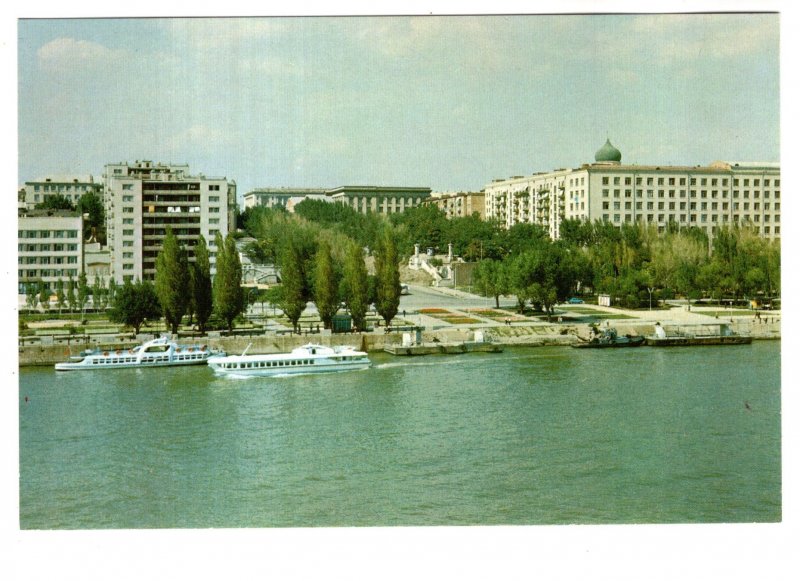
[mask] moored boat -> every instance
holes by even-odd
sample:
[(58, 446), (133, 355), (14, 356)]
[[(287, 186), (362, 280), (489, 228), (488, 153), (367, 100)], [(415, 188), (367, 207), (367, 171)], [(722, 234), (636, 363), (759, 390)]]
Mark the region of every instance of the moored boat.
[[(672, 331), (668, 333), (659, 323), (655, 324), (655, 334), (646, 338), (647, 345), (652, 346), (694, 346), (717, 345), (736, 345), (749, 344), (753, 341), (751, 336), (735, 334), (727, 324), (701, 325), (697, 334), (684, 331)], [(718, 332), (708, 332), (709, 327), (718, 327)]]
[(581, 339), (581, 343), (573, 343), (571, 347), (578, 348), (606, 348), (637, 347), (645, 344), (645, 337), (636, 335), (629, 335), (619, 336), (616, 329), (610, 328), (602, 331), (593, 333), (593, 336), (588, 340)]
[(58, 371), (113, 369), (141, 367), (155, 367), (205, 364), (211, 358), (225, 355), (225, 353), (211, 349), (204, 345), (181, 345), (169, 340), (166, 335), (130, 349), (94, 350), (85, 351), (79, 356), (73, 357), (72, 361), (57, 363), (54, 368)]
[(338, 347), (330, 347), (313, 344), (309, 344), (296, 348), (289, 353), (247, 355), (247, 349), (240, 355), (232, 355), (210, 359), (208, 364), (217, 374), (243, 376), (271, 376), (292, 374), (334, 372), (369, 368), (371, 364), (366, 353), (348, 346)]

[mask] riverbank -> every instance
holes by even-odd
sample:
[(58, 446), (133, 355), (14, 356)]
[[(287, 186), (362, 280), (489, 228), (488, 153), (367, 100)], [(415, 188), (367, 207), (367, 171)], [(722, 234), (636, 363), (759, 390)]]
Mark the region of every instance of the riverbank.
[[(456, 343), (473, 341), (476, 329), (482, 331), (486, 339), (503, 345), (525, 347), (568, 346), (577, 341), (577, 337), (588, 338), (590, 324), (563, 323), (527, 323), (426, 327), (422, 332), (422, 343)], [(349, 345), (368, 352), (377, 352), (402, 343), (403, 331), (385, 333), (382, 328), (373, 332), (361, 333), (297, 335), (269, 333), (261, 335), (226, 337), (209, 337), (191, 340), (230, 353), (240, 353), (250, 345), (248, 353), (281, 353), (311, 342), (329, 346)], [(678, 313), (665, 312), (660, 322), (669, 330), (685, 333), (697, 333), (701, 328), (707, 332), (723, 323), (727, 324), (734, 333), (751, 336), (755, 339), (781, 339), (780, 319), (770, 322), (741, 317), (721, 320), (695, 313), (683, 317)], [(128, 349), (142, 341), (130, 341), (103, 342), (99, 340), (88, 344), (83, 342), (25, 345), (19, 347), (19, 366), (49, 366), (77, 355), (88, 346), (106, 349)], [(613, 326), (619, 333), (645, 336), (654, 334), (654, 321), (628, 319), (618, 320), (610, 319), (599, 325)]]

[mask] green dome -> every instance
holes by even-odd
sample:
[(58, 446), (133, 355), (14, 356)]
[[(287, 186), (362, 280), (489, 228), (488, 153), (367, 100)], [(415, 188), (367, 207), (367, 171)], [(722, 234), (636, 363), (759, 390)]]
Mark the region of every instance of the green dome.
[(622, 153), (612, 145), (609, 139), (607, 139), (606, 143), (596, 152), (595, 157), (596, 162), (621, 162)]

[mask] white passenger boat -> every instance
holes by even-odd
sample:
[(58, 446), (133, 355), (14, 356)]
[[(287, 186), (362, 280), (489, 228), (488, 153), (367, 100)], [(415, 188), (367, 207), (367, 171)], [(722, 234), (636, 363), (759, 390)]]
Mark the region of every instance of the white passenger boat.
[(366, 353), (348, 346), (338, 347), (330, 347), (312, 344), (307, 344), (288, 353), (247, 355), (247, 349), (240, 355), (210, 358), (208, 364), (216, 373), (240, 376), (271, 376), (291, 374), (330, 372), (364, 369), (371, 365)]
[(55, 364), (56, 371), (112, 369), (140, 367), (155, 367), (205, 364), (211, 358), (225, 355), (226, 353), (210, 349), (205, 345), (179, 345), (163, 336), (130, 349), (106, 350), (92, 350), (83, 352), (80, 356), (73, 357), (72, 361)]

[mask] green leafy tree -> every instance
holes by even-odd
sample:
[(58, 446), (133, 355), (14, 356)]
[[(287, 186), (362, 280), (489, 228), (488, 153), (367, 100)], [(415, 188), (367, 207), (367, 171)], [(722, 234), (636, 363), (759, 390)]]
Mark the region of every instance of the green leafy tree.
[(65, 305), (65, 299), (64, 284), (63, 280), (60, 278), (56, 280), (55, 289), (57, 301), (57, 305), (59, 309), (59, 314)]
[(224, 240), (218, 232), (214, 240), (217, 248), (216, 273), (212, 285), (212, 290), (214, 310), (217, 314), (226, 324), (228, 331), (232, 332), (234, 319), (244, 312), (246, 304), (244, 291), (241, 286), (242, 278), (242, 269), (234, 237), (229, 234)]
[(172, 334), (177, 334), (178, 329), (191, 297), (189, 286), (189, 271), (187, 255), (172, 230), (167, 228), (162, 248), (156, 260), (155, 289), (160, 302), (165, 320), (170, 329)]
[(325, 329), (331, 329), (332, 320), (339, 308), (338, 291), (339, 282), (334, 265), (330, 246), (327, 241), (321, 240), (315, 258), (313, 285), (313, 298)]
[(280, 256), (281, 292), (279, 306), (292, 324), (294, 330), (298, 331), (298, 322), (307, 304), (305, 293), (305, 283), (303, 271), (303, 256), (296, 240), (291, 236), (287, 241)]
[(102, 200), (98, 194), (94, 192), (86, 192), (79, 199), (77, 205), (77, 211), (82, 214), (88, 214), (88, 218), (84, 222), (83, 236), (86, 241), (94, 234), (98, 242), (102, 244), (106, 244), (105, 215), (105, 210)]
[(81, 271), (78, 278), (78, 294), (77, 298), (79, 307), (83, 313), (83, 311), (86, 305), (90, 293), (90, 289), (88, 285), (87, 278), (85, 271)]
[(113, 322), (133, 327), (135, 333), (138, 335), (143, 322), (158, 320), (161, 314), (161, 306), (153, 284), (148, 281), (138, 281), (134, 283), (128, 279), (117, 291), (111, 308), (108, 313), (109, 319)]
[(75, 282), (71, 274), (68, 277), (66, 288), (66, 299), (67, 305), (70, 311), (75, 311), (77, 304), (77, 300), (75, 292)]
[(37, 286), (32, 283), (28, 283), (25, 288), (26, 300), (26, 304), (28, 308), (32, 310), (36, 307), (37, 299)]
[(354, 327), (358, 330), (364, 330), (366, 326), (366, 314), (369, 305), (367, 271), (361, 247), (352, 242), (346, 253), (343, 271), (343, 286), (345, 290), (345, 302), (351, 315)]
[(67, 197), (61, 194), (53, 194), (45, 197), (43, 201), (35, 205), (35, 209), (54, 210), (64, 210), (73, 211), (75, 208)]
[(201, 334), (205, 333), (207, 323), (213, 311), (213, 304), (211, 275), (209, 251), (204, 237), (200, 236), (197, 244), (194, 249), (195, 253), (195, 262), (192, 267), (192, 299), (198, 328)]
[(384, 320), (386, 327), (390, 325), (392, 320), (396, 315), (399, 308), (401, 291), (399, 269), (399, 259), (394, 241), (388, 229), (381, 238), (375, 253), (375, 267), (376, 277), (375, 300), (376, 310)]
[(483, 296), (490, 297), (494, 297), (496, 308), (499, 308), (499, 297), (508, 293), (508, 278), (506, 265), (501, 261), (487, 259), (478, 263), (473, 274), (473, 283), (477, 292)]
[(38, 284), (38, 299), (39, 303), (44, 310), (48, 310), (49, 306), (50, 289), (44, 281), (40, 280)]

